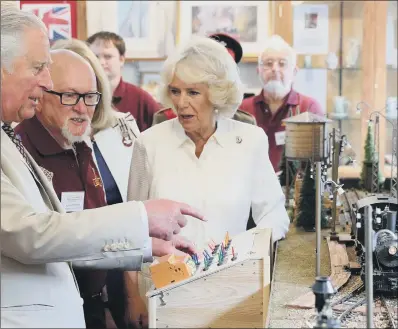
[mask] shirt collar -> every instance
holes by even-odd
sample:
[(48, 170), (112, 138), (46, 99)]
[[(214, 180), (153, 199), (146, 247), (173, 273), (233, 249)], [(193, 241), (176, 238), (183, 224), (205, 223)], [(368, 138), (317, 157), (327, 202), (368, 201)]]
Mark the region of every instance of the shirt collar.
[[(228, 135), (226, 134), (228, 131), (228, 125), (226, 119), (220, 117), (217, 121), (217, 128), (213, 135), (208, 140), (214, 139), (220, 146), (224, 147), (228, 140)], [(174, 130), (176, 139), (176, 147), (180, 147), (187, 142), (191, 142), (193, 143), (191, 139), (186, 135), (185, 131), (180, 123), (177, 117), (176, 119), (172, 119), (173, 123), (172, 128)]]
[[(293, 89), (291, 89), (291, 90), (285, 98), (286, 99), (284, 103), (284, 105), (298, 105), (299, 103), (299, 97), (297, 92)], [(254, 98), (254, 103), (262, 103), (266, 104), (265, 98), (264, 97), (263, 90), (261, 90), (260, 94), (256, 95)]]
[(121, 98), (125, 95), (126, 89), (126, 84), (123, 80), (122, 78), (121, 78), (119, 83), (114, 92), (113, 95), (114, 98)]
[(45, 156), (53, 155), (61, 153), (65, 151), (51, 135), (47, 130), (41, 123), (35, 115), (33, 118), (23, 121), (21, 124), (24, 128), (26, 134), (32, 142), (32, 143), (38, 151), (41, 154)]

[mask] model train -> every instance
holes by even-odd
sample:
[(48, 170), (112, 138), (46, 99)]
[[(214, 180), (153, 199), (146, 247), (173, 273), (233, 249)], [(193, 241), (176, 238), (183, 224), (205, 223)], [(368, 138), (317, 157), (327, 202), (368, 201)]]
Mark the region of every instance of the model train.
[(357, 256), (361, 265), (361, 277), (364, 282), (365, 278), (365, 218), (364, 214), (367, 206), (372, 206), (373, 260), (374, 267), (373, 272), (374, 291), (386, 294), (396, 294), (398, 291), (398, 237), (397, 214), (398, 206), (397, 199), (386, 195), (372, 195), (357, 201), (353, 206), (353, 215), (355, 223), (356, 232), (355, 236)]

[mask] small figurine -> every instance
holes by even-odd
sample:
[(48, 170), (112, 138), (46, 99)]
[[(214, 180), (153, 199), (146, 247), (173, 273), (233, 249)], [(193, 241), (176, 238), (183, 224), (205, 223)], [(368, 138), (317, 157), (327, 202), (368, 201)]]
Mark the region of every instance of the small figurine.
[(196, 256), (196, 254), (192, 254), (191, 257), (194, 262), (197, 268), (200, 264), (197, 254)]
[(235, 252), (233, 246), (232, 249), (232, 253), (233, 257), (232, 257), (231, 261), (235, 261), (237, 258), (238, 254), (236, 253)]

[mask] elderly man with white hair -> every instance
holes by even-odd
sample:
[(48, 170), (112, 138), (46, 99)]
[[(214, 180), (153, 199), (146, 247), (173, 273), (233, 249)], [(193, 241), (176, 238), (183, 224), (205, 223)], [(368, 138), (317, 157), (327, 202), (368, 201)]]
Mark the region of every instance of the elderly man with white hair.
[[(44, 25), (35, 15), (21, 11), (13, 6), (2, 4), (1, 11), (1, 208), (1, 328), (85, 328), (82, 304), (71, 265), (87, 268), (140, 270), (145, 255), (151, 256), (151, 237), (172, 240), (186, 223), (185, 214), (200, 218), (204, 217), (188, 205), (168, 200), (157, 200), (141, 202), (134, 201), (72, 213), (66, 213), (48, 179), (14, 133), (10, 123), (20, 122), (33, 116), (39, 100), (45, 91), (51, 90), (53, 86), (49, 71), (51, 61), (47, 31)], [(95, 75), (87, 69), (92, 81), (95, 85)], [(71, 196), (70, 201), (76, 200)]]
[(258, 65), (257, 70), (262, 86), (262, 90), (258, 95), (245, 99), (239, 108), (255, 116), (258, 126), (262, 128), (268, 136), (269, 146), (269, 156), (274, 169), (277, 173), (279, 170), (279, 165), (282, 157), (285, 141), (285, 128), (281, 120), (291, 116), (308, 111), (320, 115), (324, 115), (324, 111), (316, 100), (308, 96), (296, 92), (292, 87), (298, 69), (296, 65), (296, 52), (287, 42), (277, 35), (273, 35), (267, 40), (262, 53), (258, 58)]

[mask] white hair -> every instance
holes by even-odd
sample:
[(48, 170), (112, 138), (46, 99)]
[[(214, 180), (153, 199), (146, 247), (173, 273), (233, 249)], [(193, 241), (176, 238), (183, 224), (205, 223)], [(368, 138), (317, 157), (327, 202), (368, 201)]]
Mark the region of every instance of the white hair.
[(82, 142), (91, 135), (92, 127), (91, 129), (91, 124), (89, 124), (83, 134), (79, 136), (73, 135), (70, 131), (68, 127), (68, 120), (65, 120), (65, 122), (62, 128), (61, 129), (61, 133), (64, 138), (71, 144), (79, 142)]
[(293, 66), (294, 67), (296, 66), (297, 56), (296, 52), (283, 38), (278, 35), (272, 35), (271, 37), (266, 40), (264, 45), (263, 46), (263, 50), (261, 54), (259, 55), (258, 60), (258, 65), (262, 64), (262, 61), (263, 55), (271, 51), (287, 51), (289, 56), (289, 61)]
[(222, 116), (231, 118), (233, 116), (243, 100), (243, 85), (241, 81), (238, 68), (234, 60), (225, 47), (218, 42), (210, 38), (201, 36), (194, 36), (188, 42), (178, 49), (173, 55), (168, 57), (164, 64), (162, 74), (161, 85), (159, 89), (159, 99), (163, 106), (169, 107), (176, 111), (170, 98), (169, 93), (169, 85), (175, 75), (187, 84), (206, 83), (209, 88), (209, 100), (213, 105), (215, 110), (218, 110), (218, 114)]
[(15, 4), (8, 2), (1, 4), (1, 22), (0, 20), (1, 28), (1, 67), (5, 69), (9, 72), (12, 72), (14, 62), (17, 57), (25, 55), (24, 42), (23, 34), (27, 28), (40, 29), (47, 35), (47, 30), (43, 22), (34, 14), (20, 10)]

